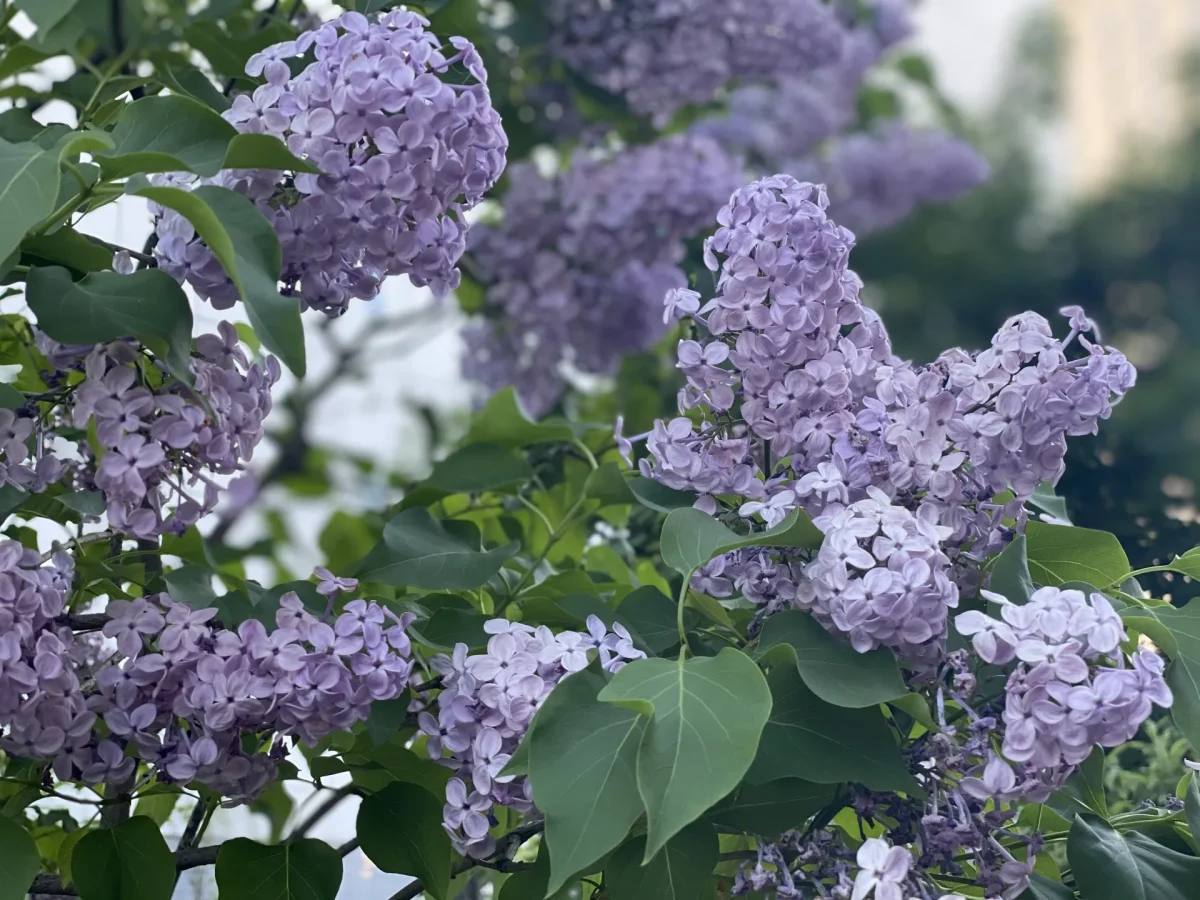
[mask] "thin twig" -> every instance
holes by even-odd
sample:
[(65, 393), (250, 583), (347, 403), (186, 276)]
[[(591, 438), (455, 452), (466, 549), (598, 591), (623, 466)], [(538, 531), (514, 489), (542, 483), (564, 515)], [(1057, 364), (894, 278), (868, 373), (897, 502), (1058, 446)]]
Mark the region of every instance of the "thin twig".
[(355, 837), (339, 847), (337, 851), (339, 855), (344, 858), (359, 848), (360, 844), (359, 839)]
[(326, 815), (341, 802), (356, 791), (352, 785), (337, 790), (329, 797), (324, 800), (310, 815), (294, 828), (289, 836), (288, 840), (293, 840), (304, 836), (309, 831)]
[(201, 825), (207, 816), (209, 801), (201, 799), (194, 807), (178, 844), (178, 850), (182, 851), (192, 848), (198, 840)]

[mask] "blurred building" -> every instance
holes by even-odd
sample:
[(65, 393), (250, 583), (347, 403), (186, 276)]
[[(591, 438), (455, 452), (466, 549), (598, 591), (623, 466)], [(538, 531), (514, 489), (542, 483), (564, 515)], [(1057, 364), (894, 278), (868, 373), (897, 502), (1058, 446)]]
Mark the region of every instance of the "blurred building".
[(1184, 60), (1200, 38), (1200, 0), (1056, 0), (1062, 31), (1062, 96), (1070, 159), (1068, 174), (1072, 191), (1089, 195), (1099, 192), (1132, 163), (1152, 158), (1154, 152), (1178, 136), (1187, 122), (1188, 105), (1187, 88), (1181, 78)]

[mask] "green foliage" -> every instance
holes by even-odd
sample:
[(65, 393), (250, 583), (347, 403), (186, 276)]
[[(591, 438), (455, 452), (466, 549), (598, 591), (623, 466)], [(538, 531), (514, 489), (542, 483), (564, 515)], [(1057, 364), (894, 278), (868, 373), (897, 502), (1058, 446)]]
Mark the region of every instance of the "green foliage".
[(1167, 668), (1166, 679), (1174, 694), (1171, 716), (1176, 725), (1194, 748), (1200, 748), (1200, 602), (1193, 601), (1181, 609), (1168, 606), (1149, 608), (1130, 608), (1122, 612), (1122, 617), (1128, 626), (1146, 634), (1164, 651), (1171, 661)]
[(695, 900), (717, 861), (719, 854), (718, 837), (710, 824), (697, 822), (686, 827), (672, 838), (645, 864), (640, 864), (646, 850), (647, 837), (641, 836), (633, 838), (614, 853), (604, 868), (605, 879), (613, 896), (635, 900)]
[(637, 781), (638, 752), (647, 721), (635, 711), (596, 699), (605, 686), (605, 678), (589, 670), (571, 675), (558, 685), (539, 712), (528, 739), (528, 767), (536, 804), (545, 816), (545, 842), (551, 865), (550, 891), (554, 892), (617, 847), (643, 812)]
[(834, 706), (823, 701), (807, 687), (794, 667), (777, 665), (768, 678), (772, 701), (770, 716), (762, 733), (762, 740), (747, 776), (748, 783), (761, 784), (785, 778), (800, 778), (824, 784), (854, 781), (879, 791), (914, 791), (918, 789), (903, 760), (895, 739), (877, 709), (854, 709)]
[(1016, 536), (993, 561), (988, 582), (988, 589), (1002, 596), (1014, 603), (1026, 603), (1035, 590), (1030, 570), (1027, 552), (1027, 537), (1022, 534)]
[(324, 842), (306, 838), (275, 846), (265, 846), (244, 838), (235, 838), (222, 844), (216, 862), (216, 878), (221, 900), (335, 900), (342, 878), (342, 863), (336, 851)]
[(1082, 814), (1076, 817), (1068, 838), (1067, 853), (1075, 879), (1085, 900), (1193, 900), (1200, 877), (1200, 859), (1174, 851), (1137, 832), (1120, 833), (1101, 817), (1090, 814)]
[(37, 847), (30, 833), (14, 819), (0, 816), (0, 900), (23, 900), (40, 867), (40, 859)]
[(1035, 583), (1043, 585), (1060, 585), (1070, 582), (1087, 582), (1101, 587), (1122, 581), (1130, 573), (1130, 564), (1118, 540), (1111, 534), (1090, 529), (1030, 522), (1026, 529), (1026, 554), (1030, 572)]
[(736, 787), (752, 763), (771, 708), (771, 696), (761, 670), (743, 653), (726, 647), (716, 657), (671, 660), (649, 659), (632, 663), (621, 670), (597, 696), (603, 701), (620, 704), (651, 718), (638, 745), (637, 786), (647, 813), (648, 829), (645, 859), (650, 860), (670, 839)]
[(736, 534), (711, 516), (692, 508), (671, 510), (664, 523), (660, 546), (664, 563), (679, 573), (687, 575), (713, 558), (733, 550), (749, 547), (781, 547), (814, 548), (819, 546), (822, 535), (803, 511), (797, 510), (773, 528), (743, 536)]
[(452, 854), (449, 837), (441, 827), (443, 801), (423, 788), (398, 780), (365, 798), (359, 808), (356, 831), (365, 853), (382, 871), (412, 875), (421, 880), (426, 892), (438, 900), (448, 900)]
[(715, 824), (769, 837), (793, 828), (809, 819), (819, 811), (833, 804), (839, 789), (828, 784), (818, 784), (797, 778), (785, 778), (760, 784), (743, 783), (736, 791), (710, 811), (708, 818)]
[(835, 639), (811, 616), (798, 610), (786, 610), (766, 620), (759, 639), (758, 659), (773, 663), (788, 663), (795, 665), (806, 686), (821, 699), (836, 706), (859, 708), (874, 706), (900, 697), (907, 692), (895, 656), (883, 648), (864, 654), (857, 653), (848, 643)]
[(478, 530), (469, 523), (460, 521), (438, 522), (423, 508), (402, 511), (387, 523), (382, 540), (359, 566), (358, 576), (361, 580), (396, 585), (407, 585), (430, 590), (456, 590), (473, 589), (485, 584), (519, 548), (514, 541), (487, 552), (481, 549)]
[(151, 818), (136, 816), (110, 829), (100, 829), (87, 834), (74, 848), (71, 858), (72, 875), (82, 900), (129, 900), (134, 897), (144, 900), (169, 900), (174, 889), (175, 869), (173, 857), (157, 825)]

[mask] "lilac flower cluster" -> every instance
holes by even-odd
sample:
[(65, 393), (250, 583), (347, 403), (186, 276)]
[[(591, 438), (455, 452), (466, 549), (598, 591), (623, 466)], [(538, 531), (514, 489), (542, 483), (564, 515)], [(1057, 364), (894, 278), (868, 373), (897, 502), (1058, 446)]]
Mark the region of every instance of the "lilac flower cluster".
[[(254, 797), (274, 778), (277, 762), (287, 754), (289, 737), (311, 745), (329, 732), (347, 730), (367, 716), (371, 702), (394, 699), (406, 688), (412, 668), (410, 643), (405, 630), (412, 616), (399, 617), (374, 602), (353, 601), (328, 622), (308, 613), (295, 593), (282, 596), (272, 632), (256, 619), (246, 620), (234, 632), (215, 625), (216, 608), (194, 609), (165, 595), (109, 603), (103, 634), (116, 642), (117, 656), (95, 674), (96, 693), (87, 700), (88, 712), (103, 719), (107, 733), (83, 734), (82, 743), (58, 753), (53, 764), (60, 779), (118, 783), (128, 776), (137, 758), (157, 768), (159, 781), (198, 782), (235, 801)], [(252, 744), (266, 752), (246, 750), (249, 737)]]
[(898, 121), (891, 121), (874, 130), (847, 135), (834, 141), (826, 151), (789, 169), (800, 177), (827, 183), (833, 212), (845, 225), (862, 234), (888, 228), (910, 215), (917, 207), (949, 202), (984, 182), (990, 173), (987, 163), (968, 142), (939, 130), (913, 130)]
[[(52, 453), (47, 446), (48, 431), (43, 425), (39, 417), (26, 414), (24, 410), (15, 411), (3, 408), (0, 412), (0, 486), (12, 485), (33, 493), (40, 493), (50, 485), (62, 479), (68, 472), (68, 465)], [(31, 457), (30, 446), (31, 436), (34, 440), (34, 449)]]
[(984, 591), (988, 599), (1000, 604), (1000, 619), (973, 610), (960, 614), (955, 621), (956, 630), (970, 637), (979, 657), (989, 664), (1002, 665), (1018, 661), (1006, 684), (1002, 757), (992, 754), (981, 776), (964, 780), (962, 789), (980, 796), (1007, 800), (1023, 798), (1040, 802), (1090, 754), (1094, 746), (1113, 747), (1132, 739), (1155, 705), (1168, 708), (1173, 696), (1163, 677), (1163, 662), (1157, 654), (1142, 649), (1129, 657), (1119, 649), (1126, 633), (1121, 619), (1104, 594), (1044, 587), (1034, 593), (1027, 604), (1017, 605), (996, 594)]
[[(167, 531), (182, 532), (215, 507), (220, 488), (211, 476), (235, 473), (250, 459), (263, 434), (263, 421), (271, 407), (271, 389), (281, 375), (275, 357), (251, 365), (232, 325), (222, 322), (217, 333), (199, 336), (191, 366), (195, 384), (190, 389), (155, 366), (149, 366), (135, 342), (119, 341), (90, 348), (64, 347), (42, 338), (40, 342), (52, 363), (65, 371), (81, 370), (85, 377), (62, 406), (70, 425), (82, 429), (91, 428), (103, 453), (91, 474), (80, 470), (83, 488), (98, 490), (104, 495), (110, 527), (140, 538), (154, 538)], [(80, 452), (90, 459), (93, 448), (81, 441)]]
[(65, 610), (73, 572), (73, 561), (67, 553), (55, 553), (49, 566), (42, 566), (40, 554), (12, 540), (0, 541), (0, 750), (11, 756), (45, 758), (77, 751), (90, 740), (96, 717), (87, 706), (76, 669), (83, 660), (85, 651), (70, 629), (56, 623)]
[(471, 230), (471, 271), (485, 286), (484, 318), (468, 330), (464, 372), (492, 389), (514, 384), (529, 411), (540, 414), (552, 406), (564, 387), (564, 367), (593, 375), (611, 375), (623, 356), (649, 348), (664, 332), (661, 303), (664, 292), (687, 283), (680, 265), (686, 239), (700, 234), (740, 179), (737, 165), (710, 139), (694, 136), (675, 136), (605, 156), (578, 153), (569, 169), (548, 179), (528, 163), (509, 170), (510, 186), (504, 198), (503, 220), (497, 225), (478, 225)]
[(608, 91), (623, 95), (633, 111), (666, 120), (682, 106), (711, 102), (729, 82), (762, 81), (784, 75), (804, 75), (838, 59), (846, 32), (831, 7), (816, 0), (638, 0), (604, 4), (588, 0), (553, 0), (548, 7), (551, 52), (585, 77)]
[[(700, 491), (699, 508), (729, 517), (774, 523), (801, 507), (827, 531), (816, 559), (747, 549), (713, 562), (696, 574), (695, 588), (741, 593), (772, 612), (789, 605), (812, 609), (827, 628), (851, 637), (857, 647), (891, 646), (921, 668), (936, 663), (944, 648), (947, 609), (955, 606), (958, 590), (977, 587), (982, 560), (1003, 547), (1011, 532), (1004, 519), (1024, 520), (1023, 504), (1041, 482), (1061, 477), (1067, 436), (1091, 433), (1134, 382), (1135, 370), (1121, 354), (1086, 338), (1095, 329), (1076, 307), (1067, 309), (1071, 332), (1059, 343), (1042, 317), (1027, 313), (1007, 321), (984, 352), (949, 351), (927, 366), (916, 366), (893, 355), (881, 320), (859, 302), (859, 281), (847, 267), (854, 236), (828, 219), (824, 189), (778, 175), (739, 189), (717, 217), (721, 226), (704, 246), (708, 268), (720, 271), (715, 298), (702, 306), (698, 294), (686, 290), (667, 295), (667, 312), (687, 316), (707, 336), (679, 343), (679, 365), (687, 379), (679, 405), (705, 414), (698, 429), (687, 418), (656, 426), (648, 436), (650, 456), (640, 462), (643, 473), (673, 487)], [(997, 495), (1008, 489), (1014, 499), (996, 503)], [(739, 496), (732, 505), (716, 497)]]
[(436, 716), (425, 710), (417, 718), (431, 757), (456, 770), (447, 785), (444, 825), (459, 853), (483, 859), (495, 851), (495, 842), (489, 835), (491, 807), (496, 803), (525, 813), (533, 809), (531, 789), (526, 779), (500, 774), (519, 744), (535, 714), (558, 682), (568, 674), (588, 667), (588, 652), (595, 649), (605, 670), (615, 673), (629, 661), (645, 657), (634, 645), (627, 630), (617, 622), (610, 632), (598, 617), (589, 616), (586, 633), (567, 631), (554, 634), (546, 626), (534, 627), (502, 619), (492, 619), (483, 626), (490, 635), (486, 654), (467, 656), (467, 646), (459, 643), (451, 657), (437, 656), (431, 662), (443, 678)]
[[(267, 80), (251, 94), (239, 96), (224, 116), (242, 132), (270, 134), (284, 140), (293, 153), (312, 162), (322, 174), (224, 171), (215, 182), (249, 196), (272, 222), (283, 246), (283, 285), (306, 305), (333, 314), (343, 313), (352, 298), (372, 299), (389, 275), (407, 275), (415, 286), (430, 286), (439, 297), (459, 285), (457, 265), (466, 245), (466, 211), (477, 205), (503, 172), (508, 141), (489, 96), (483, 63), (469, 40), (451, 37), (449, 53), (429, 30), (426, 18), (399, 8), (372, 20), (353, 10), (292, 40), (268, 47), (247, 61), (247, 74)], [(231, 307), (239, 295), (220, 265), (180, 214), (155, 206), (159, 243), (155, 252), (162, 267), (221, 309)], [(316, 60), (293, 78), (286, 61), (312, 51)], [(465, 84), (446, 77), (459, 64), (471, 77)]]

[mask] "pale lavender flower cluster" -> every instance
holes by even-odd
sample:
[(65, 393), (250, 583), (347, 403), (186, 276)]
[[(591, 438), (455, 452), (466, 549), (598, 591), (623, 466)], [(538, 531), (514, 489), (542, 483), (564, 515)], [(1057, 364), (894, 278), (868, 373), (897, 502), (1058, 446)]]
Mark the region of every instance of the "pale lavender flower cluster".
[(975, 610), (960, 614), (955, 621), (956, 630), (970, 637), (978, 656), (989, 664), (1004, 665), (1017, 660), (1006, 687), (1002, 757), (992, 755), (981, 776), (964, 780), (962, 790), (1007, 801), (1018, 797), (1040, 802), (1092, 753), (1093, 746), (1113, 747), (1132, 739), (1155, 705), (1166, 708), (1172, 704), (1172, 694), (1164, 679), (1162, 658), (1152, 652), (1140, 649), (1129, 658), (1119, 647), (1125, 636), (1123, 622), (1103, 593), (1046, 587), (1035, 592), (1027, 603), (1019, 606), (994, 593), (983, 592), (988, 599), (1000, 604), (1000, 619)]
[[(224, 116), (242, 132), (270, 134), (284, 140), (293, 153), (312, 162), (322, 174), (230, 171), (219, 174), (216, 183), (248, 195), (271, 220), (283, 248), (283, 285), (306, 305), (333, 314), (343, 313), (352, 298), (373, 299), (386, 276), (406, 274), (415, 286), (429, 286), (439, 297), (459, 284), (457, 263), (466, 247), (466, 211), (477, 205), (504, 169), (508, 141), (488, 93), (483, 63), (469, 40), (451, 37), (449, 52), (428, 29), (428, 20), (401, 8), (372, 20), (355, 11), (251, 56), (246, 72), (268, 83), (237, 99)], [(229, 308), (237, 299), (237, 290), (186, 220), (171, 210), (156, 208), (160, 240), (155, 252), (163, 269), (191, 285), (218, 308)], [(293, 78), (286, 61), (312, 51), (316, 60)], [(466, 83), (446, 77), (459, 64), (470, 74)]]
[(465, 374), (493, 390), (514, 384), (529, 412), (542, 414), (556, 401), (564, 386), (564, 368), (595, 375), (611, 375), (624, 355), (648, 349), (664, 332), (661, 301), (665, 292), (687, 283), (680, 266), (686, 239), (699, 235), (740, 180), (738, 166), (711, 139), (683, 135), (605, 155), (578, 153), (569, 169), (547, 179), (531, 163), (512, 167), (500, 224), (475, 226), (471, 232), (472, 274), (485, 284), (484, 317), (466, 332)]
[(84, 747), (91, 737), (96, 716), (88, 709), (76, 670), (86, 651), (69, 629), (55, 621), (65, 612), (73, 571), (73, 561), (67, 553), (55, 553), (49, 566), (42, 566), (40, 554), (12, 540), (0, 541), (0, 751), (15, 757), (49, 758)]
[(902, 656), (912, 656), (945, 633), (948, 610), (958, 605), (958, 587), (950, 578), (950, 563), (939, 544), (952, 530), (937, 524), (938, 511), (932, 506), (920, 506), (915, 513), (893, 504), (886, 493), (868, 486), (868, 497), (840, 509), (835, 502), (813, 521), (826, 535), (815, 560), (805, 570), (807, 581), (795, 604), (808, 610), (826, 629), (846, 636), (857, 651), (865, 653), (880, 646), (888, 646)]
[[(220, 487), (211, 476), (235, 473), (250, 459), (263, 434), (263, 421), (271, 408), (271, 389), (281, 375), (276, 358), (250, 364), (233, 325), (221, 322), (217, 334), (199, 336), (191, 366), (195, 384), (190, 389), (158, 369), (143, 370), (144, 358), (135, 342), (120, 341), (89, 348), (66, 348), (42, 341), (51, 356), (67, 368), (81, 369), (86, 378), (62, 406), (74, 428), (93, 428), (96, 442), (104, 449), (89, 483), (85, 474), (83, 487), (99, 489), (106, 501), (109, 524), (116, 529), (141, 538), (154, 538), (167, 531), (183, 532), (216, 506)], [(92, 448), (82, 441), (80, 451), (90, 458)]]
[(860, 235), (890, 227), (908, 216), (918, 207), (949, 202), (984, 182), (989, 174), (988, 164), (969, 142), (939, 130), (914, 130), (899, 121), (891, 121), (878, 128), (841, 137), (809, 161), (789, 167), (797, 176), (826, 183), (830, 194), (832, 213), (844, 224)]
[(817, 0), (628, 0), (618, 3), (598, 3), (593, 0), (553, 0), (548, 7), (551, 52), (592, 82), (623, 97), (635, 112), (652, 115), (663, 122), (684, 105), (710, 103), (729, 82), (772, 80), (782, 74), (804, 75), (838, 59), (846, 31), (832, 8)]
[[(52, 453), (47, 446), (48, 431), (37, 416), (29, 415), (23, 410), (0, 409), (0, 486), (12, 485), (34, 493), (41, 493), (51, 484), (61, 480), (68, 471), (68, 465)], [(30, 448), (31, 437), (35, 445), (31, 456)]]
[[(667, 295), (667, 315), (687, 316), (708, 335), (679, 342), (678, 360), (687, 381), (679, 406), (704, 411), (698, 428), (686, 417), (654, 426), (641, 472), (676, 488), (700, 491), (700, 509), (773, 525), (799, 506), (826, 529), (825, 545), (812, 561), (790, 554), (741, 551), (708, 565), (696, 575), (696, 588), (730, 592), (735, 586), (769, 613), (789, 605), (812, 608), (827, 627), (851, 636), (860, 649), (891, 645), (911, 662), (934, 663), (944, 647), (947, 608), (954, 607), (957, 589), (976, 588), (983, 559), (1002, 548), (1012, 532), (1005, 519), (1024, 525), (1023, 505), (1039, 484), (1061, 477), (1067, 437), (1093, 432), (1135, 380), (1134, 369), (1121, 354), (1087, 339), (1094, 326), (1077, 308), (1067, 308), (1072, 330), (1060, 343), (1044, 319), (1030, 313), (1010, 319), (981, 354), (951, 350), (921, 368), (894, 356), (881, 320), (858, 301), (860, 282), (847, 267), (854, 236), (827, 218), (828, 197), (821, 187), (776, 175), (738, 190), (717, 217), (721, 226), (705, 245), (707, 266), (720, 271), (715, 298), (702, 306), (698, 293), (682, 290)], [(997, 504), (994, 497), (1011, 488), (1013, 500)], [(851, 509), (867, 500), (861, 520)], [(763, 582), (778, 579), (778, 591)]]
[(564, 676), (588, 667), (590, 651), (596, 651), (605, 670), (615, 672), (632, 660), (644, 658), (623, 626), (616, 622), (610, 632), (597, 616), (588, 617), (586, 633), (569, 631), (553, 634), (547, 626), (534, 627), (502, 619), (492, 619), (483, 626), (491, 636), (486, 653), (468, 657), (466, 644), (457, 644), (452, 657), (438, 656), (431, 661), (443, 680), (436, 713), (420, 712), (418, 719), (421, 732), (428, 736), (427, 748), (432, 758), (456, 770), (447, 785), (443, 824), (459, 853), (481, 859), (495, 851), (495, 842), (489, 835), (491, 807), (496, 803), (525, 813), (533, 809), (531, 789), (527, 779), (501, 774), (525, 734), (535, 713)]
[[(233, 632), (215, 624), (216, 608), (195, 609), (164, 595), (109, 603), (103, 635), (116, 642), (117, 654), (94, 675), (97, 692), (88, 699), (88, 712), (103, 719), (106, 731), (83, 734), (80, 741), (56, 754), (53, 767), (60, 778), (93, 784), (119, 782), (131, 772), (136, 757), (157, 768), (160, 782), (199, 782), (236, 801), (254, 797), (275, 777), (277, 762), (287, 755), (289, 737), (311, 745), (329, 732), (346, 730), (365, 719), (373, 702), (395, 699), (406, 688), (412, 669), (410, 642), (405, 632), (412, 615), (397, 616), (374, 602), (353, 601), (328, 622), (307, 612), (295, 593), (282, 596), (276, 616), (276, 628), (270, 631), (257, 619), (246, 620)], [(246, 738), (253, 736), (259, 752), (246, 750)]]

